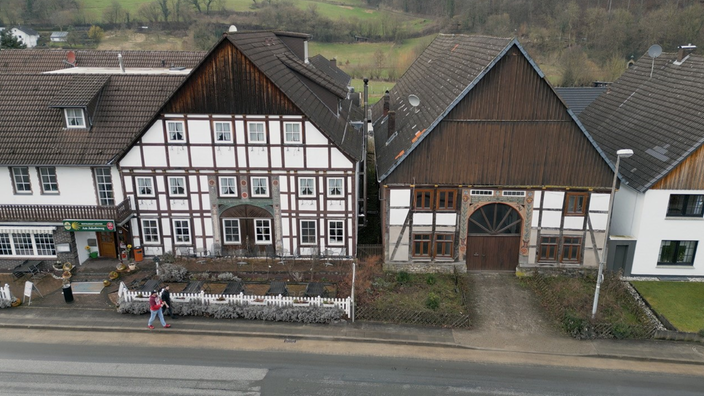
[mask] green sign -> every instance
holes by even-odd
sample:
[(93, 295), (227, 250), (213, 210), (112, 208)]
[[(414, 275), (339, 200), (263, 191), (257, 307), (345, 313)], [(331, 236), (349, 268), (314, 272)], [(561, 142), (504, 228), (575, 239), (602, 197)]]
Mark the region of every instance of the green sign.
[(68, 219), (63, 221), (64, 228), (68, 231), (75, 232), (83, 231), (98, 232), (113, 232), (117, 229), (113, 220), (74, 220)]

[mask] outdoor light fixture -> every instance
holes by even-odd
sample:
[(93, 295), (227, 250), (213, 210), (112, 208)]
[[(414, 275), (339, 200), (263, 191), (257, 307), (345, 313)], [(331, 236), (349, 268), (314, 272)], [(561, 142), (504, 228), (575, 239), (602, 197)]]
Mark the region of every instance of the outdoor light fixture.
[(630, 149), (621, 149), (616, 152), (617, 158), (614, 171), (614, 175), (609, 200), (609, 209), (608, 209), (606, 222), (604, 247), (600, 258), (595, 292), (591, 317), (594, 319), (596, 314), (601, 284), (603, 280), (603, 274), (607, 253), (609, 238), (610, 222), (613, 209), (613, 204), (620, 163), (621, 158), (629, 158), (635, 153)]

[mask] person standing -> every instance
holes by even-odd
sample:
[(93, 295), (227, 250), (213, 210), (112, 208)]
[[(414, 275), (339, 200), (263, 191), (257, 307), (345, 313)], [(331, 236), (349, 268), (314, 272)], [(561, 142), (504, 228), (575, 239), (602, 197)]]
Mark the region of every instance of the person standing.
[(154, 329), (154, 326), (152, 324), (157, 314), (161, 323), (164, 328), (170, 328), (171, 326), (165, 322), (162, 311), (162, 307), (166, 304), (159, 298), (157, 290), (153, 290), (149, 299), (149, 304), (151, 315), (148, 324), (148, 329)]
[(162, 311), (165, 316), (167, 312), (172, 320), (177, 318), (178, 317), (174, 315), (172, 308), (172, 302), (170, 296), (170, 294), (169, 285), (165, 285), (161, 292), (161, 300), (166, 304), (162, 307)]

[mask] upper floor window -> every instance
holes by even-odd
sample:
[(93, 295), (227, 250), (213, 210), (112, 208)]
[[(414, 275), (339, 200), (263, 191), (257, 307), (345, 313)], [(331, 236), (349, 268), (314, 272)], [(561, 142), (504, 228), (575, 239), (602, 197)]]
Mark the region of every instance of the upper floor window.
[(79, 108), (64, 108), (66, 120), (66, 124), (68, 128), (84, 128), (86, 127), (83, 109)]
[(150, 177), (136, 177), (137, 191), (137, 196), (142, 197), (154, 197), (153, 179)]
[(432, 209), (433, 195), (433, 190), (427, 189), (415, 189), (415, 209), (429, 210)]
[(29, 172), (27, 167), (12, 167), (11, 170), (16, 194), (17, 193), (31, 193), (31, 184), (29, 176)]
[(344, 182), (343, 178), (328, 178), (328, 197), (343, 197), (344, 193)]
[(454, 210), (455, 208), (457, 190), (451, 190), (441, 189), (437, 191), (437, 210)]
[(314, 197), (315, 193), (315, 178), (299, 178), (299, 197)]
[(220, 191), (220, 196), (224, 196), (237, 197), (237, 181), (236, 177), (231, 177), (219, 177)]
[(178, 177), (168, 177), (169, 185), (169, 192), (170, 196), (175, 197), (186, 197), (186, 184), (185, 177), (180, 176)]
[(344, 244), (344, 222), (336, 220), (334, 221), (329, 221), (328, 226), (328, 243), (331, 245), (340, 245)]
[(564, 214), (567, 216), (576, 216), (585, 215), (587, 210), (588, 193), (581, 193), (567, 192), (565, 199), (565, 210)]
[(285, 139), (285, 143), (301, 143), (302, 139), (301, 138), (301, 123), (284, 123)]
[(672, 194), (670, 197), (668, 205), (667, 216), (698, 217), (703, 217), (704, 201), (704, 195), (694, 195)]
[(185, 142), (185, 132), (184, 123), (180, 121), (170, 121), (166, 123), (167, 127), (168, 141), (171, 142)]
[(264, 127), (264, 123), (260, 122), (248, 122), (248, 127), (249, 143), (266, 143), (266, 140)]
[(111, 168), (96, 168), (95, 170), (96, 184), (98, 192), (99, 204), (105, 206), (113, 206), (115, 203), (111, 172)]
[(215, 138), (216, 142), (221, 143), (230, 143), (233, 141), (232, 136), (232, 124), (229, 122), (214, 122), (215, 132)]
[(252, 191), (252, 197), (269, 197), (268, 182), (268, 178), (264, 177), (251, 177)]
[(662, 241), (658, 263), (660, 265), (693, 265), (698, 242), (696, 241), (669, 241), (665, 240)]
[(42, 192), (46, 194), (56, 194), (59, 192), (55, 167), (39, 167), (38, 169), (42, 188)]

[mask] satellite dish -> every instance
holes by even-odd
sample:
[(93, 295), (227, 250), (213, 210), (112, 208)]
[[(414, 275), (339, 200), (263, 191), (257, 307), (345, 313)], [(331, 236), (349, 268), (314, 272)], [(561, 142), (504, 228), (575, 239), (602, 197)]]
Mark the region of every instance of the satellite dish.
[(651, 58), (655, 58), (659, 57), (662, 53), (662, 47), (659, 45), (657, 44), (653, 44), (648, 50), (648, 54)]
[(75, 65), (76, 57), (76, 55), (74, 51), (68, 51), (66, 55), (66, 61), (72, 65)]
[(414, 107), (416, 107), (420, 104), (420, 100), (417, 95), (412, 94), (411, 93), (408, 97), (409, 104)]
[(237, 29), (235, 25), (230, 25), (229, 30), (228, 28), (228, 32), (237, 32)]

